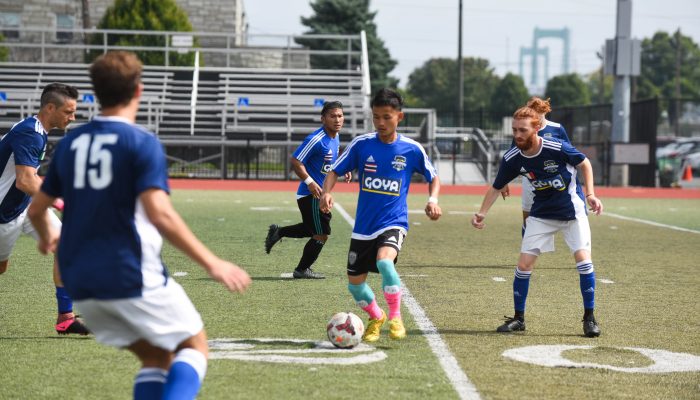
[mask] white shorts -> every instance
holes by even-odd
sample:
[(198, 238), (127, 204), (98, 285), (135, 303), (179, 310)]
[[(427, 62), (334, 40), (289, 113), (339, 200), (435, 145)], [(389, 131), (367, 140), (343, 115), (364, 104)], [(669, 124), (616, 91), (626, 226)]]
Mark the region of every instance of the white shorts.
[[(4, 224), (0, 224), (0, 261), (4, 261), (8, 260), (17, 241), (21, 233), (23, 233), (32, 237), (38, 241), (39, 239), (38, 235), (27, 215), (27, 209), (25, 209), (16, 219)], [(56, 228), (60, 230), (61, 228), (61, 221), (50, 209), (49, 211), (51, 224)]]
[(95, 336), (97, 341), (104, 344), (120, 348), (126, 347), (141, 339), (145, 340), (154, 346), (170, 351), (174, 351), (180, 343), (200, 332), (203, 328), (203, 323), (199, 314), (181, 286), (170, 277), (167, 285), (144, 293), (143, 297), (113, 300), (102, 300), (92, 299), (75, 301), (75, 306), (79, 308), (86, 325)]
[(587, 217), (579, 217), (575, 220), (563, 221), (548, 219), (543, 219), (530, 216), (526, 221), (526, 227), (521, 246), (521, 253), (531, 254), (539, 257), (541, 253), (554, 251), (554, 234), (560, 231), (563, 233), (564, 239), (572, 253), (581, 250), (591, 251), (591, 233), (589, 223)]
[(526, 177), (522, 177), (522, 210), (529, 213), (533, 204), (534, 200), (534, 188), (530, 182)]

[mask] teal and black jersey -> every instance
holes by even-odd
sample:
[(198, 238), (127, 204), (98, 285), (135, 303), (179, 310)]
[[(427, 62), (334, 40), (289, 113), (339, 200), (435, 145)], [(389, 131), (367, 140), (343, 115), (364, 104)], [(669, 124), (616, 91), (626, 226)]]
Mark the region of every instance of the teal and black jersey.
[(418, 173), (424, 176), (427, 181), (431, 182), (437, 174), (422, 146), (418, 142), (399, 134), (395, 142), (388, 144), (382, 143), (376, 132), (362, 135), (355, 138), (331, 168), (337, 174), (341, 176), (350, 171), (357, 170), (360, 189), (355, 223), (352, 236), (353, 239), (366, 240), (374, 239), (383, 232), (390, 229), (398, 229), (405, 233), (408, 229), (407, 195), (413, 173)]

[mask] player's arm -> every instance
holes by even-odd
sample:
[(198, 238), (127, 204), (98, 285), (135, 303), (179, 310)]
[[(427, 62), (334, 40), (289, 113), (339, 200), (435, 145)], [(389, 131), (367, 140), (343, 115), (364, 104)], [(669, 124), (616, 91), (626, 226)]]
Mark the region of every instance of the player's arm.
[(438, 204), (438, 199), (440, 188), (440, 181), (438, 176), (435, 175), (429, 185), (429, 198), (425, 208), (425, 213), (431, 220), (435, 220), (439, 219), (442, 214), (440, 206)]
[(326, 176), (323, 187), (323, 192), (320, 201), (320, 205), (319, 207), (322, 212), (326, 213), (330, 212), (333, 206), (333, 198), (331, 193), (338, 179), (338, 174), (334, 171), (330, 171)]
[(37, 175), (37, 171), (36, 167), (25, 165), (15, 165), (16, 181), (16, 188), (30, 196), (33, 196), (39, 192), (42, 182), (41, 178)]
[(497, 189), (492, 186), (490, 186), (488, 190), (483, 199), (479, 212), (475, 213), (473, 218), (471, 222), (474, 227), (478, 229), (483, 229), (485, 225), (484, 221), (487, 214), (491, 207), (497, 199), (501, 193), (500, 189)]
[(161, 189), (151, 188), (142, 192), (139, 198), (150, 221), (168, 241), (205, 269), (211, 277), (220, 282), (230, 290), (242, 292), (250, 285), (251, 279), (245, 271), (237, 266), (216, 256), (194, 235), (178, 213), (174, 209), (166, 192)]
[(322, 191), (321, 187), (315, 182), (306, 169), (305, 165), (300, 161), (296, 157), (292, 156), (291, 161), (292, 168), (296, 174), (300, 179), (306, 183), (309, 190), (314, 197), (318, 199), (321, 197)]
[(582, 162), (577, 165), (582, 177), (583, 183), (584, 194), (591, 211), (593, 211), (596, 215), (600, 215), (603, 210), (603, 204), (595, 195), (593, 171), (592, 166), (587, 157)]
[(56, 199), (39, 190), (34, 196), (28, 210), (28, 216), (33, 226), (39, 237), (38, 246), (39, 251), (43, 254), (48, 254), (50, 251), (55, 253), (60, 235), (59, 230), (55, 228), (51, 222), (48, 208), (53, 204)]

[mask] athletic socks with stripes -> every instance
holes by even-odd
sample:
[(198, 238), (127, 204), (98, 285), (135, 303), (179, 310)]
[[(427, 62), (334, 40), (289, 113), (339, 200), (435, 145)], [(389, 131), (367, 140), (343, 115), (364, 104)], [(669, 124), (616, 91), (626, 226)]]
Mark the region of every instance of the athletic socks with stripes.
[(592, 310), (595, 306), (595, 273), (593, 264), (591, 260), (584, 260), (576, 264), (580, 279), (580, 288), (583, 299), (584, 310)]
[(526, 301), (529, 289), (529, 284), (532, 271), (523, 271), (516, 267), (514, 276), (513, 287), (514, 306), (516, 317), (519, 315), (523, 316), (525, 311)]

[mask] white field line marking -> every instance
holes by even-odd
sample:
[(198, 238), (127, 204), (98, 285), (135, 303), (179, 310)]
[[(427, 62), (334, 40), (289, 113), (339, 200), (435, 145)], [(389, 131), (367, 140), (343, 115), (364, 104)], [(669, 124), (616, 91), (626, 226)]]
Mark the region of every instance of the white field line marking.
[(606, 215), (615, 218), (646, 224), (654, 226), (659, 227), (691, 233), (700, 234), (700, 231), (671, 225), (664, 224), (646, 220), (630, 217), (623, 216), (618, 214), (612, 213), (606, 211), (601, 215)]
[[(422, 308), (411, 294), (411, 293), (402, 281), (402, 298), (404, 303), (407, 307), (427, 341), (431, 349), (438, 359), (441, 365), (452, 385), (455, 389), (460, 399), (480, 399), (477, 389), (462, 370), (446, 344), (442, 339), (437, 329), (429, 319)], [(355, 221), (344, 209), (339, 203), (335, 203), (334, 207), (352, 227)]]

